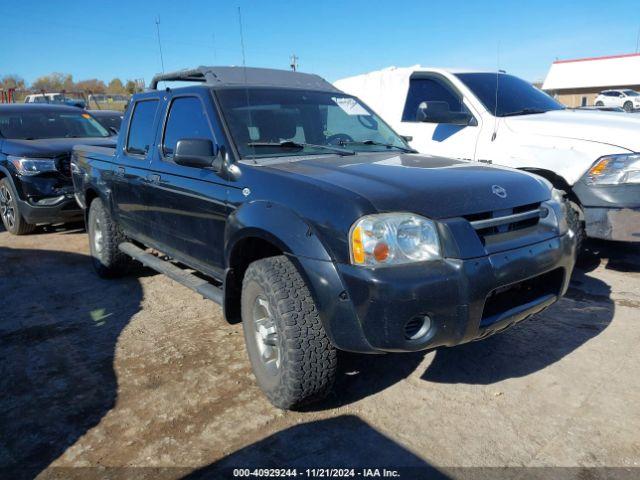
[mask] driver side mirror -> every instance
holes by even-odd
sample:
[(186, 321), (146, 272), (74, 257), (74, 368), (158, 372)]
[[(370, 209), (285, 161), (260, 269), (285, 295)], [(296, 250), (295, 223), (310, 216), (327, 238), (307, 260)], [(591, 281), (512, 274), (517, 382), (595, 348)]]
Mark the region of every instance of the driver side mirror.
[(173, 156), (173, 161), (177, 164), (197, 168), (203, 168), (212, 167), (216, 170), (220, 169), (222, 161), (220, 157), (220, 148), (209, 139), (195, 138), (193, 139), (182, 139), (177, 142)]
[(464, 112), (454, 112), (450, 111), (449, 103), (442, 101), (427, 101), (420, 104), (417, 110), (416, 120), (420, 122), (448, 124), (466, 126), (472, 124), (473, 117), (470, 113)]

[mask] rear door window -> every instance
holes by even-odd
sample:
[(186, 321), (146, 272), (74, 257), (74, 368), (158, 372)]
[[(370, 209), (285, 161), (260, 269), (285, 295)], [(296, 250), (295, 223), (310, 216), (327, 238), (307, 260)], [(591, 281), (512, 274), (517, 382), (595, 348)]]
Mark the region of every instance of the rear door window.
[(154, 122), (158, 104), (158, 99), (152, 99), (150, 100), (143, 100), (136, 103), (132, 115), (130, 122), (126, 149), (128, 153), (144, 155), (148, 152), (150, 147), (153, 143), (154, 131)]

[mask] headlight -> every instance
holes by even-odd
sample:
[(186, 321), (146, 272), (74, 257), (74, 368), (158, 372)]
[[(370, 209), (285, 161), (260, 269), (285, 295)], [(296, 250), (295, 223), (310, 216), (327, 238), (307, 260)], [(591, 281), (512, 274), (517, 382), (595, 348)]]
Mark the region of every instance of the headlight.
[(25, 157), (8, 156), (8, 160), (13, 164), (19, 174), (30, 176), (45, 172), (57, 172), (55, 160), (51, 159), (25, 158)]
[(640, 153), (628, 154), (612, 155), (601, 157), (588, 172), (586, 176), (586, 183), (593, 185), (608, 185), (640, 183)]
[(383, 214), (368, 215), (359, 219), (352, 227), (349, 234), (350, 238), (351, 262), (356, 265), (376, 266), (411, 263), (441, 258), (439, 236), (434, 222), (421, 216), (409, 213), (389, 213)]

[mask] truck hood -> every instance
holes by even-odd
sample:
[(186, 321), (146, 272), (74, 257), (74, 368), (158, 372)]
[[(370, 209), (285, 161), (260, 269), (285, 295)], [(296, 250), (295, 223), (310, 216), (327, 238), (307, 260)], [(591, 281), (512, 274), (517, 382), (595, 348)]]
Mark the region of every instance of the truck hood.
[(567, 109), (547, 112), (540, 114), (524, 115), (504, 118), (505, 123), (513, 132), (561, 138), (568, 138), (611, 145), (636, 152), (640, 151), (640, 115), (624, 113), (599, 111), (584, 111)]
[(109, 147), (116, 147), (116, 137), (99, 138), (91, 137), (89, 138), (62, 138), (30, 140), (3, 139), (2, 148), (2, 153), (7, 155), (41, 157), (54, 157), (66, 153), (70, 153), (74, 145), (87, 145)]
[[(308, 182), (321, 183), (330, 195), (335, 187), (351, 192), (369, 201), (379, 212), (408, 211), (432, 218), (447, 218), (516, 207), (546, 200), (550, 198), (550, 190), (545, 181), (539, 177), (516, 170), (477, 163), (423, 155), (380, 153), (361, 153), (356, 156), (315, 157), (291, 162), (272, 164), (268, 167), (297, 177)], [(502, 198), (493, 192), (495, 184), (507, 192), (506, 198)]]

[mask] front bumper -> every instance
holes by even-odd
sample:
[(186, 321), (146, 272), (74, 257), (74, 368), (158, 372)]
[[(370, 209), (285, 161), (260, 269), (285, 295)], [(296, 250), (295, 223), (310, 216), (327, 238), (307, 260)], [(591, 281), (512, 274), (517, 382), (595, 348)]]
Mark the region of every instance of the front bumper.
[(59, 174), (51, 175), (20, 176), (13, 174), (12, 179), (17, 195), (18, 206), (20, 213), (28, 223), (34, 224), (57, 223), (68, 222), (83, 219), (83, 214), (74, 197), (74, 189), (70, 179)]
[(631, 242), (640, 242), (640, 208), (606, 208), (586, 207), (584, 210), (586, 234), (590, 237), (608, 240)]
[(78, 206), (73, 195), (69, 196), (65, 195), (55, 204), (46, 206), (34, 204), (28, 201), (18, 200), (18, 206), (20, 213), (28, 223), (34, 224), (55, 223), (63, 223), (83, 219), (83, 213)]
[[(574, 264), (575, 252), (575, 239), (571, 233), (563, 236), (517, 249), (468, 260), (445, 259), (440, 261), (387, 268), (370, 269), (340, 264), (339, 269), (356, 320), (349, 326), (341, 324), (339, 334), (328, 332), (337, 348), (365, 352), (416, 351), (445, 345), (450, 346), (485, 337), (515, 324), (543, 310), (560, 298), (566, 291)], [(406, 329), (408, 321), (428, 315), (432, 326), (420, 338), (407, 339)], [(349, 327), (354, 330), (353, 335), (358, 341), (353, 341), (344, 335)]]
[(581, 181), (575, 185), (574, 190), (583, 207), (586, 233), (588, 237), (610, 240), (633, 242), (640, 242), (640, 184), (602, 185), (589, 185)]

